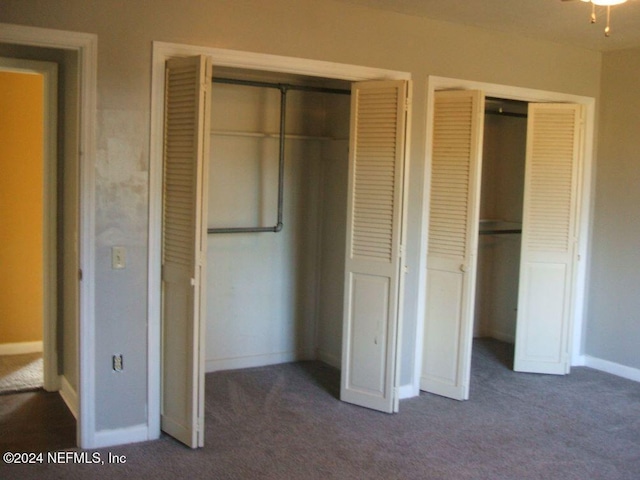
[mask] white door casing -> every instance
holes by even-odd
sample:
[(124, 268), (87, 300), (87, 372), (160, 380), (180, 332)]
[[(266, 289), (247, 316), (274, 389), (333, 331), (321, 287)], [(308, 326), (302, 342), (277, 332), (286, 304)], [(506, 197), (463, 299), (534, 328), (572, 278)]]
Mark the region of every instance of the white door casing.
[(426, 304), (423, 361), (420, 389), (459, 400), (467, 399), (469, 394), (470, 359), (472, 342), (480, 194), (484, 113), (484, 94), (478, 90), (435, 91), (431, 189), (427, 259)]
[(206, 249), (206, 220), (210, 108), (211, 60), (205, 56), (169, 59), (166, 64), (165, 105), (165, 138), (163, 192), (162, 261), (162, 396), (161, 429), (192, 448), (201, 447), (204, 443), (204, 292)]
[(346, 252), (341, 397), (343, 401), (390, 413), (397, 410), (396, 359), (401, 270), (403, 250), (402, 228), (406, 130), (409, 86), (407, 81), (373, 81), (354, 84), (352, 88)]
[(150, 154), (152, 160), (149, 173), (150, 193), (149, 248), (149, 291), (148, 304), (149, 325), (148, 336), (149, 340), (148, 361), (149, 368), (148, 385), (148, 413), (149, 439), (158, 438), (160, 434), (161, 388), (161, 314), (162, 307), (161, 290), (161, 219), (163, 130), (165, 78), (165, 63), (167, 59), (195, 55), (205, 55), (211, 58), (215, 66), (219, 66), (294, 74), (326, 78), (335, 78), (350, 81), (366, 81), (380, 79), (410, 80), (411, 74), (405, 72), (315, 60), (207, 47), (160, 42), (153, 42), (152, 71), (151, 133)]
[(574, 104), (529, 104), (528, 116), (523, 226), (514, 370), (525, 372), (555, 374), (569, 373), (569, 340), (576, 269), (578, 202), (582, 129), (582, 106)]

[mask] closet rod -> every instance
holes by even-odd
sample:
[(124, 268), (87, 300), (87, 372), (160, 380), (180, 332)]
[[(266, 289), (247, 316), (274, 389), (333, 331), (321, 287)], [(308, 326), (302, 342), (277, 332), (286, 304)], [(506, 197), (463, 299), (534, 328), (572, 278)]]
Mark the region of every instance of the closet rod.
[(505, 230), (483, 230), (479, 231), (480, 236), (481, 235), (488, 235), (513, 234), (521, 234), (523, 230), (516, 229), (507, 230), (509, 229), (503, 229)]
[(281, 93), (280, 112), (279, 153), (278, 197), (277, 214), (277, 222), (275, 226), (269, 227), (231, 227), (207, 228), (208, 234), (245, 233), (272, 232), (276, 233), (281, 231), (283, 227), (284, 178), (285, 136), (286, 114), (286, 95), (289, 90), (298, 90), (337, 94), (351, 94), (349, 90), (319, 87), (311, 87), (280, 83), (275, 83), (234, 79), (217, 77), (212, 77), (212, 83), (219, 83), (255, 87), (272, 88), (279, 89)]
[(276, 233), (281, 231), (283, 227), (284, 178), (285, 140), (286, 108), (286, 95), (289, 90), (298, 90), (337, 94), (351, 94), (349, 90), (319, 87), (311, 87), (281, 83), (274, 83), (258, 81), (243, 80), (218, 77), (212, 77), (212, 82), (217, 83), (237, 85), (253, 87), (272, 88), (280, 90), (281, 96), (280, 106), (279, 147), (279, 160), (277, 222), (275, 226), (269, 227), (219, 227), (207, 229), (208, 234), (245, 233), (272, 232)]
[(283, 90), (293, 90), (313, 92), (336, 94), (350, 95), (351, 91), (347, 89), (330, 88), (324, 87), (307, 86), (282, 83), (277, 83), (248, 80), (244, 80), (220, 77), (212, 77), (212, 82), (216, 83), (236, 85), (269, 88), (273, 88)]
[(208, 234), (245, 233), (273, 232), (276, 233), (281, 231), (283, 227), (283, 210), (284, 188), (284, 168), (285, 146), (286, 103), (286, 99), (287, 89), (282, 87), (274, 87), (280, 89), (281, 94), (280, 101), (279, 149), (278, 186), (277, 223), (272, 227), (230, 227), (210, 228), (206, 229)]
[(503, 116), (515, 117), (520, 118), (526, 118), (529, 116), (525, 113), (521, 113), (509, 112), (500, 111), (486, 110), (484, 114)]

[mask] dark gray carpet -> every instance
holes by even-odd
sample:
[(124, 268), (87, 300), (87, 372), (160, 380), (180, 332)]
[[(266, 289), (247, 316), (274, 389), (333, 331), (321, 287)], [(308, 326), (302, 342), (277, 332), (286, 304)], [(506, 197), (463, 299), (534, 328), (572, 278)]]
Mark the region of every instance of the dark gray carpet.
[[(27, 452), (55, 451), (72, 448), (76, 445), (76, 423), (75, 419), (58, 393), (52, 393), (42, 390), (38, 391), (0, 395), (0, 451)], [(3, 473), (4, 463), (0, 459), (0, 479), (4, 478)]]
[(101, 450), (104, 459), (108, 452), (127, 456), (126, 465), (85, 465), (8, 467), (0, 463), (0, 478), (37, 478), (270, 479), (590, 479), (640, 479), (640, 384), (586, 368), (574, 368), (570, 376), (562, 377), (513, 373), (510, 369), (512, 352), (509, 346), (495, 341), (482, 341), (475, 344), (470, 402), (458, 402), (427, 394), (401, 402), (399, 415), (386, 415), (337, 401), (340, 372), (314, 361), (207, 375), (206, 447), (193, 452), (166, 436), (158, 441)]

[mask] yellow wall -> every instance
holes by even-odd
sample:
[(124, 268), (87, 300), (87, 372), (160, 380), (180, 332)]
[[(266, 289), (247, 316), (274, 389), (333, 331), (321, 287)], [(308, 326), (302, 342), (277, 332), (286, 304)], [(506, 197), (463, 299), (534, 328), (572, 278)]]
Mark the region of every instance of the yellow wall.
[(0, 343), (30, 342), (42, 340), (43, 282), (43, 125), (43, 76), (10, 72), (0, 72)]

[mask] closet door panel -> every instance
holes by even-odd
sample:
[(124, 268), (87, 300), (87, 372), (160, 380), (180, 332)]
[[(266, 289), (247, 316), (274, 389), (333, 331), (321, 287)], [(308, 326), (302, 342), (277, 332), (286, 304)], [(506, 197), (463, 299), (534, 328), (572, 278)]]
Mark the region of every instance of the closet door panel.
[(446, 318), (451, 320), (446, 322), (434, 322), (430, 327), (430, 337), (439, 338), (441, 342), (432, 342), (429, 349), (424, 352), (424, 363), (429, 366), (429, 385), (433, 391), (445, 396), (454, 397), (459, 395), (458, 391), (455, 386), (457, 382), (459, 354), (458, 350), (462, 313), (463, 295), (464, 289), (462, 275), (449, 271), (432, 268), (428, 280), (427, 291), (428, 295), (427, 299), (431, 316), (435, 318)]
[[(564, 285), (567, 281), (567, 266), (563, 264), (543, 263), (536, 265), (529, 263), (522, 275), (523, 289), (523, 297), (520, 302), (521, 308), (529, 313), (530, 321), (523, 324), (522, 338), (526, 339), (519, 352), (523, 359), (519, 365), (519, 370), (525, 369), (528, 364), (535, 362), (545, 365), (554, 365), (563, 362), (562, 331), (557, 326), (562, 324), (564, 313), (564, 293), (562, 289), (557, 289), (556, 285)], [(536, 368), (537, 373), (555, 373), (554, 369)]]
[(396, 352), (401, 286), (403, 196), (408, 86), (406, 81), (376, 81), (355, 83), (352, 89), (348, 203), (347, 208), (347, 238), (346, 247), (341, 400), (385, 412), (397, 411), (396, 378)]
[(569, 372), (568, 336), (570, 332), (575, 273), (578, 207), (578, 183), (580, 163), (580, 146), (581, 106), (571, 104), (529, 104), (522, 246), (514, 370), (537, 373), (564, 374)]
[(204, 445), (204, 277), (206, 250), (207, 165), (209, 138), (209, 116), (211, 65), (207, 56), (170, 59), (166, 64), (164, 154), (162, 228), (162, 383), (161, 426), (162, 430), (193, 449)]
[(422, 390), (460, 400), (468, 398), (475, 290), (480, 194), (480, 181), (484, 112), (484, 95), (478, 91), (443, 91), (435, 93), (432, 147), (432, 155), (427, 264), (427, 297), (421, 384)]

